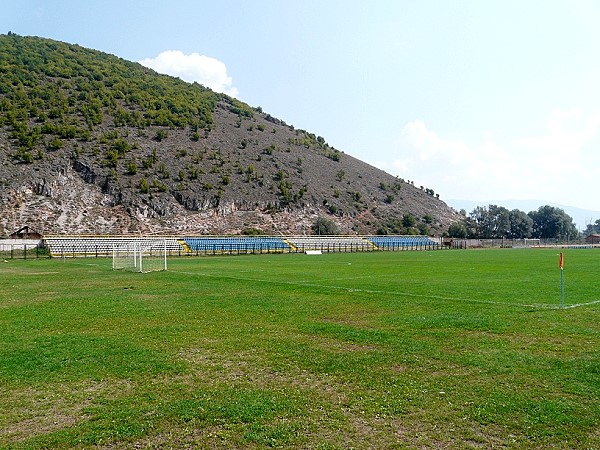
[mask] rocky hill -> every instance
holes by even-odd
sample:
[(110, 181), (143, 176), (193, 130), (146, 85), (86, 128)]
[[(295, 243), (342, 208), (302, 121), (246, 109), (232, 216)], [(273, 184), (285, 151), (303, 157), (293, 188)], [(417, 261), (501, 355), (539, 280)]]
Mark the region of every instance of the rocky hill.
[(390, 175), (328, 145), (325, 139), (282, 122), (261, 110), (201, 86), (158, 74), (140, 65), (104, 53), (46, 39), (8, 34), (0, 37), (0, 237), (26, 225), (42, 233), (99, 234), (143, 233), (258, 233), (307, 234), (318, 216), (332, 218), (341, 233), (441, 233), (458, 217), (431, 189), (414, 187), (410, 182)]

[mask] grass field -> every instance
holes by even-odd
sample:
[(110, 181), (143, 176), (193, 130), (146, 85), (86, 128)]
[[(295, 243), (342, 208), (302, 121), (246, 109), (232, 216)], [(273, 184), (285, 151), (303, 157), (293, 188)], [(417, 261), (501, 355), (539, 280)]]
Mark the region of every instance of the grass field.
[(142, 274), (110, 271), (111, 261), (100, 259), (0, 261), (0, 448), (30, 449), (47, 448), (310, 448), (316, 449), (379, 448), (491, 448), (600, 449), (600, 250), (565, 250), (565, 309), (560, 309), (560, 276), (557, 250), (540, 249), (452, 251), (184, 258), (169, 260), (169, 272)]

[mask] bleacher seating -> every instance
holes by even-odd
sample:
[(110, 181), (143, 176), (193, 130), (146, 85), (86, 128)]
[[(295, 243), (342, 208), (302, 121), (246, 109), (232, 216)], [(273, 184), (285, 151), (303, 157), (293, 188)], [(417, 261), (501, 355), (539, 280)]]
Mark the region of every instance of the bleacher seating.
[(149, 237), (127, 236), (48, 236), (44, 238), (44, 242), (49, 251), (52, 256), (111, 256), (114, 248), (120, 248), (134, 242), (141, 245), (144, 248), (162, 248), (166, 245), (168, 254), (182, 254), (186, 251), (176, 237)]
[(180, 255), (269, 253), (277, 253), (319, 251), (324, 253), (337, 252), (351, 252), (385, 250), (420, 250), (441, 248), (438, 242), (426, 236), (316, 236), (197, 236), (170, 237), (154, 236), (149, 237), (135, 236), (46, 236), (43, 241), (52, 256), (66, 257), (85, 256), (91, 257), (112, 256), (113, 250), (135, 242), (145, 248), (158, 248), (163, 249), (166, 242), (167, 252), (170, 256)]
[(282, 238), (275, 236), (253, 236), (229, 237), (205, 236), (197, 237), (190, 236), (182, 238), (192, 252), (201, 253), (249, 253), (280, 252), (289, 251), (290, 247)]
[(369, 241), (359, 236), (292, 236), (285, 239), (293, 247), (295, 251), (302, 252), (316, 250), (324, 252), (341, 252), (364, 251), (370, 251), (375, 249), (374, 245)]
[(439, 243), (435, 241), (427, 236), (399, 235), (393, 235), (389, 236), (372, 236), (367, 238), (379, 249), (389, 250), (418, 249), (431, 249), (439, 247)]

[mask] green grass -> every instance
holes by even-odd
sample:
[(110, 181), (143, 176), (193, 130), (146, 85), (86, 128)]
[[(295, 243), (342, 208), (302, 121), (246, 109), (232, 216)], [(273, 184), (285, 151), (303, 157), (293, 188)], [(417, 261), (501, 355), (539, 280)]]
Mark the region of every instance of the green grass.
[(565, 309), (560, 309), (560, 278), (557, 249), (455, 251), (185, 258), (169, 260), (169, 272), (142, 274), (111, 271), (109, 259), (12, 260), (0, 266), (0, 448), (318, 448), (513, 448), (600, 449), (600, 335), (599, 252), (595, 250), (565, 250)]

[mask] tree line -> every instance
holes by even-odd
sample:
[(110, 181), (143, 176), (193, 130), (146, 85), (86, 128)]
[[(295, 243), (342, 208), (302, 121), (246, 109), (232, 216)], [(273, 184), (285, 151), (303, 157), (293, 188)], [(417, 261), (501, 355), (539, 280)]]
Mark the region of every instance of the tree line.
[(589, 224), (587, 225), (585, 231), (584, 229), (584, 234), (587, 236), (594, 234), (600, 234), (600, 219), (597, 219), (594, 224)]
[(571, 217), (562, 209), (547, 205), (539, 207), (536, 211), (526, 213), (518, 209), (510, 210), (504, 207), (495, 205), (478, 206), (467, 216), (466, 212), (462, 209), (463, 220), (453, 223), (448, 230), (448, 236), (456, 238), (505, 239), (513, 239), (534, 238), (568, 240), (578, 237), (579, 233)]

